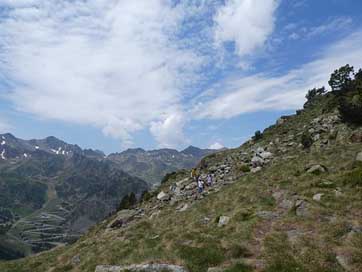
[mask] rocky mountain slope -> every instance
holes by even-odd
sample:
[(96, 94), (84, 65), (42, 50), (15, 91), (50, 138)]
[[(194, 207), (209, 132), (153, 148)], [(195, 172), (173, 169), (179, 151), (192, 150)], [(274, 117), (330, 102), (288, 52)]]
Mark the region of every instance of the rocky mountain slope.
[(99, 151), (83, 150), (78, 146), (68, 144), (51, 136), (45, 139), (25, 141), (17, 138), (10, 134), (2, 134), (0, 138), (0, 236), (0, 258), (10, 259), (47, 249), (66, 242), (73, 241), (77, 238), (92, 225), (100, 221), (116, 208), (123, 197), (133, 191), (140, 196), (149, 186), (142, 180), (131, 176), (123, 171), (114, 163), (103, 159), (105, 155)]
[[(311, 96), (305, 108), (294, 115), (280, 118), (277, 123), (238, 148), (212, 154), (203, 159), (197, 168), (203, 181), (208, 173), (214, 176), (214, 184), (198, 194), (195, 182), (190, 178), (189, 171), (180, 171), (166, 179), (157, 190), (150, 195), (145, 196), (143, 201), (130, 210), (122, 210), (93, 228), (76, 243), (14, 262), (0, 263), (0, 271), (89, 271), (93, 272), (126, 271), (171, 271), (210, 272), (221, 271), (228, 272), (261, 271), (267, 272), (292, 271), (323, 272), (362, 271), (362, 120), (352, 113), (353, 121), (344, 113), (362, 109), (362, 94), (354, 88), (343, 93), (340, 90)], [(350, 102), (353, 107), (340, 109)]]
[(216, 150), (206, 149), (202, 149), (191, 146), (180, 152), (173, 149), (163, 149), (147, 151), (140, 148), (134, 149), (129, 149), (124, 152), (109, 154), (108, 159), (118, 164), (123, 170), (131, 175), (138, 177), (146, 181), (152, 185), (159, 185), (164, 176), (169, 173), (182, 169), (189, 169), (196, 166), (202, 158), (209, 154), (216, 152)]

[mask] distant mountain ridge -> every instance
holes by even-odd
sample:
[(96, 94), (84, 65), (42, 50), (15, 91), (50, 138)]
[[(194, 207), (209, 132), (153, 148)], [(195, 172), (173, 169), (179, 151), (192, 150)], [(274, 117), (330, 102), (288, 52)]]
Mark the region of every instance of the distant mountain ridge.
[(89, 149), (83, 150), (79, 146), (66, 143), (54, 137), (37, 140), (22, 140), (8, 133), (0, 135), (0, 258), (10, 259), (47, 249), (59, 244), (74, 240), (91, 226), (100, 221), (116, 209), (124, 196), (132, 192), (139, 196), (149, 188), (146, 182), (125, 172), (115, 163), (106, 159), (103, 152)]
[(120, 153), (112, 153), (106, 158), (118, 164), (125, 172), (142, 179), (153, 185), (158, 185), (166, 174), (172, 172), (182, 169), (188, 169), (196, 166), (201, 159), (206, 156), (217, 151), (218, 150), (206, 149), (202, 149), (192, 146), (190, 146), (182, 151), (178, 151), (174, 149), (160, 149), (147, 151), (141, 148), (128, 149)]
[(91, 226), (99, 222), (110, 213), (116, 209), (124, 196), (132, 192), (139, 196), (153, 185), (157, 185), (167, 173), (196, 166), (201, 159), (216, 150), (202, 149), (191, 146), (180, 152), (173, 149), (163, 149), (147, 151), (141, 148), (130, 149), (107, 156), (101, 151), (90, 149), (83, 149), (77, 145), (67, 143), (53, 136), (42, 139), (22, 140), (9, 133), (0, 134), (0, 259), (11, 259), (48, 249), (54, 246), (74, 240)]

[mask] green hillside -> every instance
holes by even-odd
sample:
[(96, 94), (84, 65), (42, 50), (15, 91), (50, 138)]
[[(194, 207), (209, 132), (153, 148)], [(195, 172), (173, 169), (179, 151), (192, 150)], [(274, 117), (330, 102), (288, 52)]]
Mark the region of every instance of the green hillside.
[[(202, 193), (197, 193), (196, 183), (191, 179), (189, 171), (181, 171), (165, 180), (158, 190), (145, 197), (144, 201), (130, 210), (123, 210), (94, 227), (76, 243), (14, 262), (4, 262), (0, 264), (0, 271), (83, 271), (173, 271), (210, 272), (222, 271), (231, 272), (256, 271), (271, 272), (307, 271), (316, 272), (362, 271), (362, 118), (356, 118), (356, 112), (362, 112), (362, 98), (359, 86), (362, 74), (353, 76), (351, 71), (347, 73), (336, 71), (338, 78), (351, 80), (339, 80), (340, 85), (327, 94), (322, 89), (310, 90), (305, 108), (294, 115), (280, 118), (277, 123), (238, 148), (212, 154), (203, 159), (197, 168), (202, 180), (206, 180), (206, 174), (214, 174), (214, 184)], [(134, 266), (122, 269), (121, 265), (172, 264), (178, 267), (162, 266), (157, 270), (143, 270)]]

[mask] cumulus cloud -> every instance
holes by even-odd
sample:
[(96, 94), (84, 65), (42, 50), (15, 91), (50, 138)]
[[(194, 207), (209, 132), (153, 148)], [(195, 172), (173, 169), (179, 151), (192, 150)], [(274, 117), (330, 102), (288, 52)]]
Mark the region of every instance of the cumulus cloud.
[(159, 121), (151, 123), (151, 127), (150, 130), (155, 139), (160, 143), (159, 147), (165, 147), (170, 148), (175, 146), (179, 146), (185, 142), (185, 136), (183, 132), (183, 128), (186, 122), (185, 117), (182, 113), (176, 111), (175, 113), (165, 116), (164, 120)]
[(358, 31), (329, 47), (315, 60), (285, 74), (280, 76), (272, 76), (264, 74), (259, 74), (242, 78), (229, 78), (222, 84), (218, 85), (216, 89), (220, 89), (220, 93), (208, 92), (212, 94), (195, 103), (193, 114), (199, 118), (208, 118), (213, 119), (230, 118), (245, 113), (270, 110), (286, 110), (295, 109), (301, 107), (307, 90), (315, 87), (328, 86), (328, 80), (332, 71), (336, 68), (348, 63), (359, 68), (358, 60), (362, 59), (362, 48), (359, 46), (362, 42), (362, 31)]
[(224, 148), (224, 147), (221, 143), (217, 142), (214, 143), (209, 146), (209, 149), (212, 149), (216, 150)]
[(222, 44), (226, 42), (235, 42), (236, 53), (241, 57), (249, 54), (264, 45), (269, 35), (274, 31), (275, 11), (278, 5), (278, 0), (261, 0), (257, 1), (251, 0), (227, 0), (225, 5), (219, 9), (214, 18), (215, 26), (215, 40), (217, 44)]
[(0, 70), (15, 86), (8, 98), (15, 104), (18, 110), (31, 113), (41, 117), (95, 126), (103, 130), (105, 134), (122, 139), (128, 145), (132, 140), (132, 133), (148, 126), (153, 122), (163, 121), (165, 115), (171, 118), (175, 115), (174, 109), (179, 107), (185, 77), (192, 78), (201, 62), (200, 58), (191, 50), (179, 47), (175, 35), (183, 11), (177, 6), (172, 5), (171, 1), (157, 0), (123, 1), (82, 0), (70, 1), (43, 0), (35, 1), (10, 1), (0, 0), (0, 7), (7, 7), (4, 17), (0, 20), (1, 52)]

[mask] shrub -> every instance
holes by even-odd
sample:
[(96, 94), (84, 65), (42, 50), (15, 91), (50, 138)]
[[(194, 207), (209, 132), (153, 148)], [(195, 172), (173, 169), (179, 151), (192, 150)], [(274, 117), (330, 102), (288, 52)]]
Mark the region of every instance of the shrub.
[(352, 75), (354, 71), (354, 68), (348, 64), (334, 71), (331, 75), (329, 82), (328, 82), (332, 89), (332, 91), (346, 91), (351, 87), (352, 79)]
[(239, 171), (242, 171), (240, 172), (246, 173), (251, 171), (250, 167), (246, 164), (241, 164), (239, 167)]
[(228, 272), (250, 272), (254, 270), (249, 266), (248, 266), (245, 264), (242, 263), (238, 263), (233, 266), (223, 271)]
[(362, 186), (362, 168), (358, 168), (350, 172), (344, 176), (344, 182), (343, 180), (344, 185), (349, 185), (353, 187)]
[(133, 192), (128, 195), (124, 196), (120, 204), (119, 205), (118, 210), (128, 209), (133, 207), (137, 202), (137, 200), (135, 195)]
[(325, 87), (321, 87), (323, 88), (317, 88), (319, 89), (316, 88), (309, 90), (306, 96), (306, 98), (308, 101), (309, 102), (313, 100), (315, 98), (319, 96), (321, 96), (326, 93), (326, 91)]
[(181, 258), (187, 263), (187, 267), (191, 271), (206, 272), (209, 267), (216, 266), (220, 264), (225, 260), (224, 251), (215, 244), (210, 244), (210, 245), (202, 247), (179, 246), (178, 251)]
[(148, 191), (144, 191), (142, 194), (141, 199), (142, 202), (145, 202), (152, 198), (152, 194)]
[(262, 140), (263, 134), (259, 131), (260, 130), (256, 131), (254, 137), (252, 138), (256, 141), (260, 140), (261, 138)]
[(346, 97), (341, 97), (339, 103), (339, 111), (343, 122), (355, 124), (360, 125), (362, 125), (362, 98), (358, 95), (357, 95), (350, 99)]
[(304, 148), (306, 149), (311, 147), (313, 143), (313, 140), (311, 134), (307, 131), (306, 131), (302, 134), (301, 141), (301, 142)]
[(161, 184), (164, 184), (165, 183), (172, 178), (175, 178), (177, 174), (176, 172), (170, 172), (172, 173), (167, 173), (163, 178), (161, 182)]
[(228, 250), (227, 255), (232, 258), (234, 259), (243, 258), (251, 257), (252, 255), (252, 253), (245, 247), (240, 245), (234, 244)]

